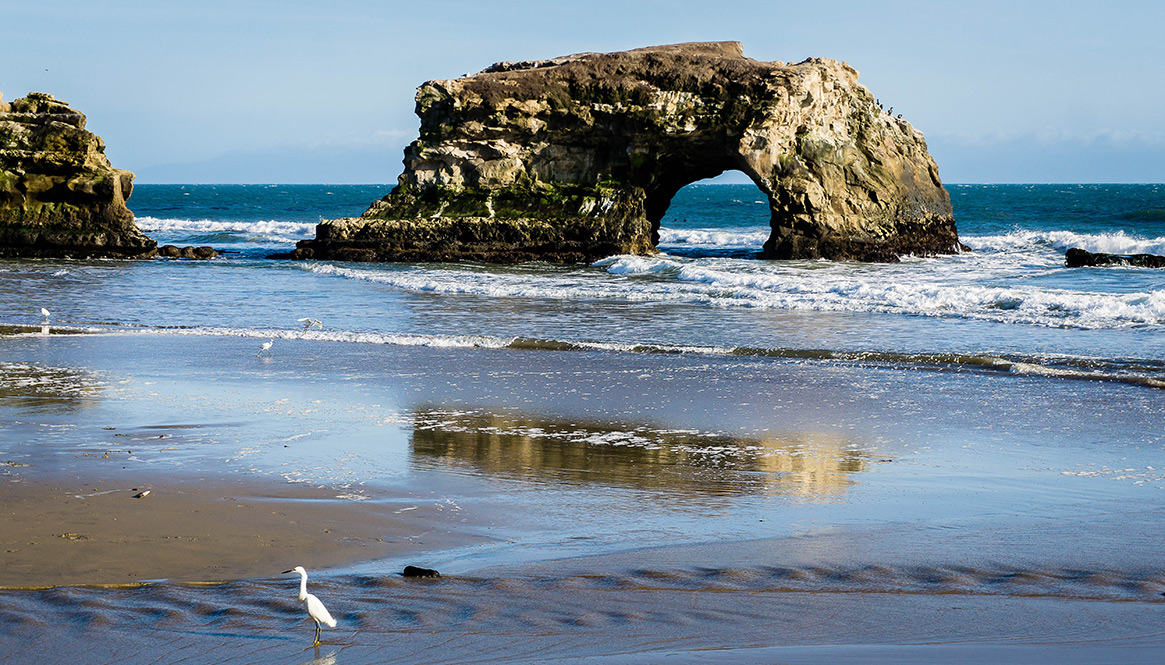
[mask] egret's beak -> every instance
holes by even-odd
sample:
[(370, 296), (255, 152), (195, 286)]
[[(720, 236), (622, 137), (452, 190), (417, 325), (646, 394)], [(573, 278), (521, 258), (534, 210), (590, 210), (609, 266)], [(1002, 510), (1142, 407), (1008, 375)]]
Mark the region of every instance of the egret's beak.
[(293, 568), (289, 570), (284, 571), (280, 574), (285, 574), (289, 573), (296, 572)]

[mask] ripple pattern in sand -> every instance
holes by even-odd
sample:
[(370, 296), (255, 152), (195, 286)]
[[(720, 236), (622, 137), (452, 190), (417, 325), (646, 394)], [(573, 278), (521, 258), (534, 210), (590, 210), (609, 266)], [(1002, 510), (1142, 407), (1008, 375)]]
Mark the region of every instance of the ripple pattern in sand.
[[(684, 608), (673, 608), (663, 612), (618, 612), (609, 616), (583, 609), (596, 595), (741, 592), (752, 594), (815, 593), (1000, 595), (1102, 601), (1165, 602), (1165, 572), (1064, 569), (1037, 570), (1000, 567), (927, 566), (895, 568), (873, 565), (852, 567), (808, 566), (790, 567), (659, 569), (644, 568), (619, 572), (535, 577), (446, 577), (430, 580), (368, 575), (312, 578), (311, 591), (339, 609), (338, 617), (349, 629), (404, 630), (455, 623), (478, 624), (480, 628), (641, 621), (666, 623), (686, 621)], [(128, 586), (0, 590), (0, 629), (39, 624), (67, 624), (77, 626), (227, 627), (251, 629), (301, 621), (303, 612), (294, 599), (295, 585), (285, 580), (256, 580), (210, 584), (156, 583)]]
[[(1164, 602), (1165, 574), (1137, 571), (949, 567), (890, 567), (874, 566), (642, 569), (554, 576), (473, 576), (420, 580), (374, 575), (313, 577), (309, 585), (338, 619), (337, 629), (325, 631), (325, 644), (308, 659), (313, 626), (295, 600), (296, 580), (259, 580), (212, 584), (155, 583), (136, 586), (0, 590), (0, 645), (10, 657), (33, 657), (50, 662), (109, 663), (143, 658), (148, 662), (348, 662), (355, 663), (526, 662), (661, 649), (730, 648), (832, 640), (839, 620), (847, 629), (846, 640), (892, 640), (908, 631), (915, 640), (975, 639), (984, 635), (1012, 639), (1089, 639), (1090, 631), (1140, 640), (1152, 630)], [(1031, 607), (1052, 608), (1051, 614), (1029, 613)]]

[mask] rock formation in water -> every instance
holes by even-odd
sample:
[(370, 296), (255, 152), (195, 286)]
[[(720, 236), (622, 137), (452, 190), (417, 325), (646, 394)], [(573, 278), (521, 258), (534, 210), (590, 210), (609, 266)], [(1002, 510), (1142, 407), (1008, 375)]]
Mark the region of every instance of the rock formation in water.
[(658, 238), (659, 224), (675, 193), (686, 185), (733, 169), (745, 172), (768, 198), (772, 231), (762, 253), (767, 258), (818, 258), (894, 261), (902, 254), (931, 255), (958, 251), (959, 246), (950, 200), (921, 134), (906, 121), (885, 112), (848, 64), (817, 58), (789, 65), (746, 59), (738, 42), (680, 44), (604, 54), (587, 53), (540, 61), (498, 63), (473, 76), (422, 84), (415, 99), (421, 134), (405, 151), (405, 169), (393, 191), (359, 217), (320, 223), (316, 239), (300, 243), (295, 257), (359, 260), (445, 260), (449, 259), (587, 261), (615, 253), (651, 253)]
[(208, 246), (185, 246), (181, 247), (168, 244), (158, 248), (155, 256), (167, 258), (198, 259), (210, 259), (219, 256), (219, 252), (212, 247)]
[(1088, 267), (1112, 265), (1119, 265), (1135, 267), (1156, 268), (1165, 268), (1165, 256), (1150, 254), (1121, 255), (1104, 253), (1094, 253), (1078, 248), (1069, 248), (1066, 253), (1066, 267)]
[(153, 255), (156, 242), (141, 233), (125, 203), (131, 194), (133, 175), (130, 171), (112, 168), (104, 153), (104, 144), (99, 137), (85, 129), (86, 116), (47, 94), (32, 93), (7, 104), (0, 99), (0, 256), (138, 257)]

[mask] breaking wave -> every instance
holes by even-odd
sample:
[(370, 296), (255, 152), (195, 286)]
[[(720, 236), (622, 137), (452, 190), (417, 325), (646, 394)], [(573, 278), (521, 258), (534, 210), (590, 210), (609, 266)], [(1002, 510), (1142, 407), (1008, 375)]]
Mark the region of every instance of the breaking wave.
[(205, 236), (218, 241), (228, 240), (233, 236), (242, 236), (244, 240), (258, 238), (272, 241), (286, 241), (314, 237), (316, 224), (308, 223), (271, 220), (253, 221), (210, 220), (208, 219), (196, 220), (143, 216), (136, 219), (138, 226), (147, 233), (183, 234)]
[(963, 237), (962, 241), (976, 251), (1010, 252), (1023, 251), (1036, 251), (1049, 248), (1063, 254), (1067, 249), (1075, 247), (1096, 253), (1127, 254), (1165, 254), (1165, 237), (1145, 238), (1129, 234), (1122, 230), (1111, 233), (1089, 234), (1063, 230), (1055, 231), (1016, 231), (1006, 234)]
[(769, 236), (769, 229), (685, 229), (659, 228), (660, 246), (679, 245), (688, 245), (706, 247), (747, 247), (760, 248)]
[(659, 256), (615, 256), (600, 260), (587, 269), (545, 274), (534, 280), (522, 273), (475, 270), (457, 266), (441, 268), (364, 268), (321, 263), (307, 264), (302, 268), (317, 274), (386, 284), (405, 291), (558, 300), (593, 300), (639, 302), (665, 302), (734, 308), (875, 313), (916, 316), (958, 318), (1012, 324), (1085, 329), (1109, 329), (1165, 324), (1165, 290), (1123, 292), (1081, 291), (1017, 281), (1013, 287), (975, 281), (974, 275), (983, 271), (982, 258), (968, 255), (963, 266), (957, 263), (962, 257), (922, 261), (931, 265), (875, 266), (857, 271), (815, 262), (779, 263), (728, 259), (696, 261), (663, 255)]

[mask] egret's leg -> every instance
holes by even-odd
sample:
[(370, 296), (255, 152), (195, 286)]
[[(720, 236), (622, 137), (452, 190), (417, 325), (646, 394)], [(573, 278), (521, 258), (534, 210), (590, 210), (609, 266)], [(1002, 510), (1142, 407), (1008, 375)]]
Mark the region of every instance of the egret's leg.
[(313, 644), (316, 645), (320, 644), (321, 624), (318, 622), (316, 622), (316, 626), (315, 639)]

